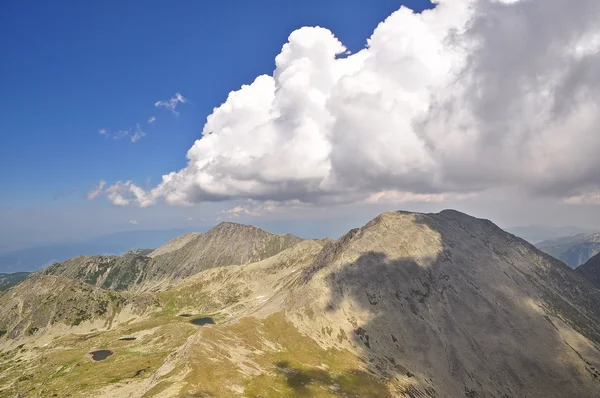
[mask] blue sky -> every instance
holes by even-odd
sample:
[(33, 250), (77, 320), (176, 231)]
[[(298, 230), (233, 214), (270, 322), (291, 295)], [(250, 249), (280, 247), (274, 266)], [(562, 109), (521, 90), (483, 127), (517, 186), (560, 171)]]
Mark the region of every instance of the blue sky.
[[(185, 152), (199, 135), (206, 117), (225, 100), (228, 93), (253, 80), (256, 75), (273, 72), (275, 57), (291, 31), (305, 25), (323, 25), (329, 27), (354, 51), (364, 47), (365, 40), (379, 23), (402, 3), (395, 1), (342, 1), (286, 3), (275, 1), (182, 2), (176, 5), (158, 1), (130, 2), (93, 2), (63, 1), (59, 3), (11, 1), (3, 2), (0, 17), (1, 51), (5, 62), (0, 63), (2, 117), (0, 127), (5, 143), (0, 149), (1, 166), (0, 185), (4, 187), (1, 199), (3, 205), (43, 204), (58, 195), (63, 196), (73, 187), (84, 190), (101, 179), (111, 180), (130, 179), (143, 183), (148, 178), (156, 180), (163, 174), (186, 165)], [(99, 129), (117, 130), (134, 128), (138, 122), (148, 135), (133, 146), (126, 141), (104, 140), (97, 133)], [(174, 118), (167, 110), (154, 108), (155, 101), (167, 99), (180, 91), (190, 102), (180, 107), (180, 117)], [(146, 122), (150, 116), (157, 116), (155, 124), (149, 127)], [(412, 6), (424, 6), (427, 2), (412, 2)]]
[[(199, 136), (207, 116), (226, 99), (228, 93), (253, 80), (257, 75), (272, 73), (276, 56), (292, 31), (304, 25), (321, 25), (331, 29), (354, 51), (361, 49), (377, 24), (403, 3), (418, 10), (429, 5), (426, 1), (349, 1), (290, 2), (270, 1), (180, 2), (176, 4), (161, 1), (101, 2), (62, 1), (58, 3), (23, 1), (4, 1), (0, 6), (0, 49), (4, 61), (0, 63), (0, 105), (3, 110), (0, 128), (3, 143), (0, 147), (0, 204), (5, 222), (2, 232), (6, 243), (17, 235), (24, 241), (36, 235), (36, 227), (44, 237), (55, 228), (57, 236), (66, 237), (92, 229), (95, 221), (102, 231), (134, 227), (127, 224), (131, 210), (117, 209), (105, 202), (87, 203), (84, 195), (100, 180), (133, 180), (140, 184), (159, 181), (161, 175), (186, 166), (185, 153)], [(134, 144), (126, 140), (105, 139), (97, 133), (103, 128), (115, 131), (135, 128), (138, 122), (147, 136)], [(189, 102), (178, 107), (179, 116), (175, 117), (168, 110), (154, 108), (155, 101), (168, 99), (179, 91)], [(157, 216), (152, 228), (171, 227)], [(78, 215), (61, 224), (70, 208)], [(106, 227), (94, 214), (103, 214), (103, 220), (114, 218)], [(150, 116), (158, 118), (153, 125), (146, 124)], [(178, 218), (185, 219), (190, 210), (168, 210), (187, 213)], [(156, 214), (162, 210), (149, 209)]]
[[(114, 206), (106, 200), (88, 201), (85, 196), (101, 180), (113, 182), (131, 180), (145, 189), (156, 187), (162, 175), (185, 168), (187, 162), (185, 154), (200, 136), (207, 117), (226, 100), (230, 92), (250, 83), (260, 74), (273, 74), (276, 58), (291, 32), (304, 26), (328, 27), (353, 54), (362, 49), (377, 26), (403, 4), (417, 12), (433, 7), (429, 1), (351, 0), (286, 2), (266, 0), (258, 1), (194, 1), (171, 3), (162, 1), (42, 2), (8, 0), (0, 4), (0, 104), (2, 111), (0, 157), (0, 250), (47, 242), (70, 240), (124, 230), (204, 226), (216, 222), (228, 204), (208, 202), (185, 207), (160, 204), (147, 208)], [(534, 203), (521, 203), (519, 208), (492, 200), (478, 202), (452, 201), (382, 205), (332, 208), (324, 206), (291, 214), (289, 218), (357, 217), (357, 225), (380, 211), (392, 208), (432, 211), (455, 207), (511, 225), (546, 222), (548, 213), (556, 215), (565, 206), (552, 200), (541, 199)], [(570, 210), (568, 215), (553, 218), (549, 223), (567, 225), (590, 225), (600, 221), (589, 217), (590, 207), (580, 206)], [(177, 106), (178, 117), (167, 109), (154, 107), (156, 102), (167, 100), (180, 92), (188, 101)], [(146, 135), (133, 144), (129, 138), (113, 139), (120, 130), (134, 131), (137, 124)], [(267, 220), (241, 217), (243, 221), (258, 224)], [(97, 132), (106, 128), (111, 138), (106, 138)], [(156, 117), (155, 123), (148, 124), (149, 117)]]

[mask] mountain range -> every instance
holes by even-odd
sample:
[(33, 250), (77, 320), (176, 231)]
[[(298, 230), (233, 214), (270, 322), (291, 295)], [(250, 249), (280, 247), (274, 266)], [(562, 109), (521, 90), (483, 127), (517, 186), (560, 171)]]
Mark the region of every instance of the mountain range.
[(541, 250), (564, 262), (572, 268), (576, 268), (585, 263), (594, 256), (600, 252), (600, 233), (582, 233), (571, 236), (567, 236), (544, 241), (537, 243), (536, 247)]
[(0, 396), (221, 397), (525, 397), (600, 397), (600, 292), (597, 280), (600, 257), (575, 270), (491, 222), (451, 210), (435, 214), (387, 212), (337, 239), (301, 239), (292, 235), (276, 235), (255, 227), (223, 222), (206, 233), (185, 234), (154, 250), (138, 250), (119, 256), (85, 256), (58, 263), (33, 274), (0, 296)]

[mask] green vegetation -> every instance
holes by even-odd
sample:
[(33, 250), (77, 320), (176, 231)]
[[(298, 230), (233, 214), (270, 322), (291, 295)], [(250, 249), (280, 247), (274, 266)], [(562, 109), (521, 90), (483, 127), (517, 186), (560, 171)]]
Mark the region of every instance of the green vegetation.
[(181, 391), (179, 396), (206, 396), (225, 397), (232, 396), (233, 391), (243, 391), (243, 395), (249, 397), (332, 397), (336, 396), (357, 397), (384, 397), (391, 396), (385, 384), (363, 370), (361, 362), (354, 355), (347, 351), (331, 349), (325, 350), (321, 348), (311, 339), (302, 335), (287, 321), (282, 313), (277, 313), (262, 321), (252, 318), (241, 319), (239, 323), (217, 327), (202, 328), (201, 335), (203, 340), (210, 341), (208, 345), (199, 344), (192, 347), (188, 363), (194, 363), (193, 367), (184, 380), (187, 386)]
[(26, 279), (30, 274), (29, 272), (21, 272), (17, 273), (12, 273), (8, 274), (4, 273), (0, 273), (0, 293), (8, 291), (12, 287), (17, 285)]

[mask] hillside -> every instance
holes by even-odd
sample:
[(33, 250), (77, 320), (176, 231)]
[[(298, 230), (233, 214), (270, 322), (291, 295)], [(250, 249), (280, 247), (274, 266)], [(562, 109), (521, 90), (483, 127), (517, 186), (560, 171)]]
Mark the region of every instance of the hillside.
[(43, 275), (53, 275), (72, 279), (87, 283), (100, 288), (116, 290), (126, 290), (140, 281), (145, 274), (148, 265), (151, 259), (136, 252), (129, 252), (121, 256), (82, 256), (73, 258), (61, 263), (56, 263), (39, 272)]
[(31, 274), (27, 272), (19, 272), (17, 273), (10, 273), (8, 274), (0, 273), (0, 294), (7, 291), (12, 287), (20, 283), (28, 277)]
[[(0, 396), (12, 397), (27, 390), (33, 396), (188, 397), (296, 397), (300, 396), (331, 397), (600, 397), (600, 292), (576, 272), (526, 242), (497, 228), (493, 223), (453, 211), (436, 214), (386, 213), (335, 241), (299, 241), (267, 257), (263, 231), (228, 223), (189, 241), (182, 249), (204, 236), (203, 242), (230, 252), (201, 264), (210, 266), (166, 290), (151, 293), (109, 292), (62, 278), (49, 277), (56, 284), (47, 290), (30, 278), (6, 295), (17, 308), (21, 294), (27, 311), (12, 309), (13, 314), (31, 314), (46, 308), (65, 308), (67, 313), (95, 314), (105, 294), (120, 296), (116, 309), (74, 327), (71, 318), (46, 317), (36, 332), (9, 334), (0, 339)], [(99, 363), (89, 359), (89, 351), (107, 349), (114, 355)], [(230, 240), (230, 248), (220, 244), (244, 234), (254, 246)], [(247, 262), (231, 265), (236, 253)], [(76, 298), (60, 292), (69, 291), (75, 289)], [(31, 324), (32, 316), (26, 316), (24, 323)], [(224, 258), (224, 266), (213, 266)]]
[(172, 285), (203, 270), (215, 267), (251, 263), (270, 257), (302, 240), (292, 235), (280, 235), (272, 234), (256, 227), (230, 223), (221, 223), (205, 234), (189, 233), (176, 238), (154, 250), (131, 251), (121, 256), (86, 256), (76, 257), (61, 263), (56, 263), (41, 271), (42, 275), (54, 275), (82, 281), (101, 288), (115, 290), (125, 290), (134, 288), (138, 290), (159, 290)]
[(600, 233), (585, 233), (572, 236), (563, 237), (545, 241), (536, 244), (537, 248), (545, 252), (562, 261), (574, 269), (581, 265), (600, 252)]
[(96, 288), (84, 283), (64, 278), (52, 276), (33, 275), (0, 298), (0, 331), (9, 339), (14, 339), (26, 336), (31, 336), (55, 325), (68, 326), (77, 326), (86, 322), (93, 322), (97, 328), (109, 327), (117, 315), (126, 308), (132, 313), (141, 315), (154, 305), (153, 299), (145, 296), (126, 296)]
[(191, 232), (174, 238), (149, 253), (148, 256), (152, 258), (178, 250), (185, 246), (187, 244), (202, 234), (199, 233)]
[(288, 302), (288, 313), (299, 330), (324, 346), (348, 349), (366, 361), (373, 372), (386, 379), (399, 380), (398, 392), (414, 396), (465, 396), (594, 397), (600, 394), (597, 370), (600, 363), (600, 353), (596, 347), (600, 342), (600, 293), (566, 266), (542, 253), (524, 241), (504, 232), (488, 221), (476, 219), (454, 211), (445, 211), (439, 214), (386, 213), (328, 246), (318, 255), (311, 270), (305, 274), (305, 284)]
[(600, 290), (600, 254), (597, 254), (589, 260), (584, 264), (578, 267), (576, 271), (589, 281)]
[(144, 288), (154, 290), (165, 287), (210, 268), (222, 266), (246, 264), (269, 258), (301, 241), (301, 239), (291, 235), (281, 235), (273, 234), (256, 227), (227, 222), (223, 222), (205, 233), (191, 236), (184, 236), (178, 243), (170, 242), (151, 253), (152, 259), (142, 280)]

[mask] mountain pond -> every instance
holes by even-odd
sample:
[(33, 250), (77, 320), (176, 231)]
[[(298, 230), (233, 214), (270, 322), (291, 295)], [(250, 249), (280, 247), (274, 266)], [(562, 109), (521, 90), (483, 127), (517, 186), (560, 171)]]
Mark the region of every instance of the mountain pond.
[(113, 355), (114, 352), (110, 350), (97, 350), (89, 353), (94, 361), (100, 361), (104, 360), (111, 355)]
[(215, 324), (213, 318), (209, 317), (199, 317), (201, 318), (196, 318), (191, 320), (190, 322), (195, 325), (199, 326), (203, 326), (209, 324)]

